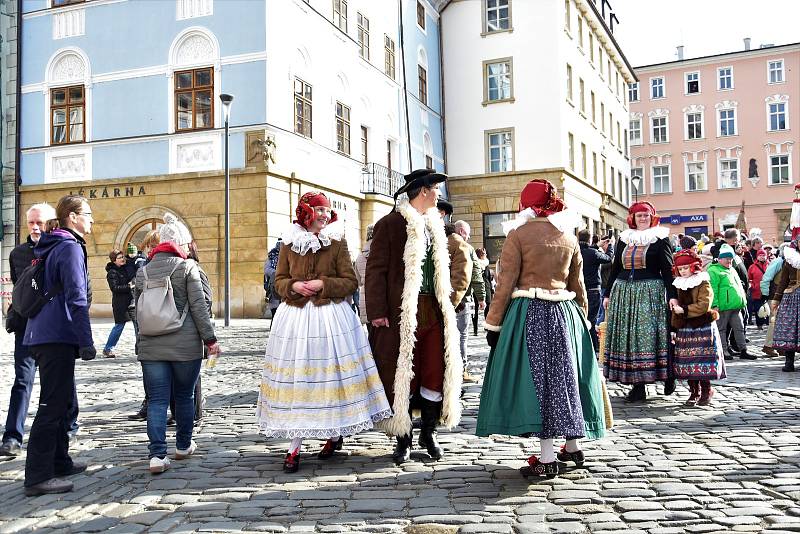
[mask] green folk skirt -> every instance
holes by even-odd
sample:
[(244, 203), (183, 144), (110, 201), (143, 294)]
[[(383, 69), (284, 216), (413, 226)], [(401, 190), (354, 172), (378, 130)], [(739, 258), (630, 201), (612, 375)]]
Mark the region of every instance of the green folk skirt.
[[(481, 395), (476, 434), (480, 436), (495, 434), (517, 436), (546, 436), (548, 424), (557, 414), (542, 414), (540, 399), (532, 374), (532, 363), (544, 355), (529, 354), (529, 337), (539, 337), (537, 346), (563, 354), (563, 359), (571, 358), (571, 367), (576, 374), (580, 406), (584, 422), (583, 437), (590, 439), (602, 438), (605, 432), (604, 406), (600, 374), (590, 335), (582, 312), (573, 301), (555, 302), (538, 301), (527, 298), (514, 298), (505, 315), (499, 341), (490, 354)], [(561, 326), (548, 331), (527, 332), (526, 321), (529, 306), (545, 308), (544, 313), (553, 315), (557, 320), (552, 322)], [(539, 383), (548, 377), (537, 377)]]

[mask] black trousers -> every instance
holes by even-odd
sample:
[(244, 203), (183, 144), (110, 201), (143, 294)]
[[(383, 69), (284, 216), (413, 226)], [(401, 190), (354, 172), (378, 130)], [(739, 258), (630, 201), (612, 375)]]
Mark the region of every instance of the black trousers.
[(66, 344), (45, 344), (29, 347), (31, 355), (38, 364), (40, 377), (40, 396), (38, 410), (31, 429), (28, 442), (24, 485), (28, 487), (70, 472), (73, 464), (68, 452), (69, 446), (68, 430), (70, 425), (67, 414), (72, 410), (73, 401), (75, 360), (78, 355), (78, 347)]

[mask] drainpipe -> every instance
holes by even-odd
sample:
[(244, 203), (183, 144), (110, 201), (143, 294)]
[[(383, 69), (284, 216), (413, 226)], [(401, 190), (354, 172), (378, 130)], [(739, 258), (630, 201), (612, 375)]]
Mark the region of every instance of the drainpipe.
[(408, 165), (409, 172), (413, 171), (412, 162), (412, 158), (410, 138), (410, 127), (408, 105), (408, 94), (406, 68), (406, 53), (404, 41), (404, 28), (402, 4), (402, 0), (398, 0), (399, 26), (400, 50), (402, 50), (403, 58), (402, 65), (403, 87), (403, 92), (405, 112), (406, 132), (407, 143)]
[(447, 151), (446, 134), (445, 111), (446, 107), (445, 98), (445, 86), (443, 70), (444, 69), (443, 54), (443, 20), (442, 13), (440, 10), (439, 25), (439, 56), (440, 78), (440, 103), (441, 111), (440, 115), (441, 123), (442, 144), (443, 150), (444, 172), (446, 175), (448, 171), (447, 158)]
[(23, 20), (22, 13), (22, 0), (17, 0), (17, 51), (16, 78), (16, 107), (15, 112), (16, 116), (15, 127), (15, 183), (14, 220), (13, 224), (15, 245), (18, 245), (20, 241), (17, 226), (19, 219), (21, 200), (19, 188), (21, 185), (21, 177), (20, 173), (21, 163), (21, 99), (22, 75), (21, 69), (23, 48), (22, 47), (23, 36), (22, 27)]

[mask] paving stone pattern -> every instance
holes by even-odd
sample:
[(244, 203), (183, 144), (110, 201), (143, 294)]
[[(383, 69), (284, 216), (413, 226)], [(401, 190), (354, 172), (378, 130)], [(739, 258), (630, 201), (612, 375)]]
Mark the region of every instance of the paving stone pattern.
[[(119, 348), (120, 358), (77, 363), (81, 431), (73, 456), (91, 462), (88, 472), (74, 477), (75, 492), (27, 499), (22, 492), (24, 457), (0, 463), (0, 532), (404, 532), (412, 534), (463, 533), (625, 533), (800, 532), (800, 387), (800, 375), (781, 373), (779, 359), (737, 360), (729, 365), (730, 379), (719, 386), (712, 406), (688, 408), (681, 404), (688, 394), (682, 385), (671, 398), (654, 395), (662, 386), (649, 386), (651, 397), (645, 404), (626, 405), (623, 388), (610, 387), (617, 425), (606, 439), (584, 444), (588, 463), (553, 480), (527, 481), (517, 471), (538, 447), (533, 440), (507, 437), (479, 438), (473, 435), (481, 384), (466, 385), (464, 417), (458, 429), (440, 434), (448, 455), (438, 463), (416, 450), (413, 462), (395, 468), (390, 459), (392, 443), (380, 432), (367, 432), (346, 440), (344, 450), (327, 463), (315, 459), (322, 443), (311, 439), (305, 444), (299, 474), (287, 475), (281, 470), (286, 441), (267, 440), (256, 432), (254, 408), (269, 321), (235, 321), (231, 328), (217, 330), (226, 351), (215, 373), (202, 377), (207, 399), (205, 421), (195, 433), (200, 452), (188, 461), (173, 461), (173, 468), (158, 477), (148, 474), (146, 424), (125, 418), (138, 408), (142, 393), (140, 366), (132, 355), (132, 328), (128, 324)], [(4, 419), (13, 372), (10, 361), (11, 338), (3, 333), (0, 344), (4, 358), (0, 371), (0, 413)], [(473, 373), (481, 375), (488, 354), (482, 336), (469, 338)], [(94, 326), (98, 346), (106, 338), (111, 325), (105, 322)], [(39, 389), (36, 385), (29, 425), (32, 421)], [(753, 347), (760, 347), (760, 336), (753, 331)], [(175, 429), (168, 430), (171, 454)]]

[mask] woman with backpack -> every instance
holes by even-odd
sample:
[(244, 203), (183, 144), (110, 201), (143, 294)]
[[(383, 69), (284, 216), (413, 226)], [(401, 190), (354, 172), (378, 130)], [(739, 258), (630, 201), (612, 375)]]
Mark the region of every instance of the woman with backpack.
[(167, 411), (171, 393), (175, 398), (176, 438), (175, 460), (187, 459), (196, 451), (197, 445), (192, 439), (194, 412), (194, 390), (199, 374), (205, 346), (210, 354), (220, 354), (220, 348), (215, 337), (214, 328), (206, 302), (199, 268), (194, 260), (187, 259), (192, 238), (187, 227), (168, 212), (164, 217), (164, 224), (160, 229), (160, 244), (148, 253), (149, 263), (137, 273), (135, 291), (139, 329), (138, 340), (138, 358), (142, 363), (148, 400), (147, 427), (149, 440), (150, 472), (157, 475), (169, 468), (166, 439)]
[(118, 342), (129, 317), (128, 308), (132, 300), (132, 294), (130, 283), (129, 271), (126, 266), (126, 257), (119, 249), (113, 249), (109, 254), (110, 262), (106, 265), (107, 281), (112, 294), (112, 308), (115, 324), (110, 332), (103, 351), (103, 356), (107, 358), (115, 358), (116, 356), (113, 350)]

